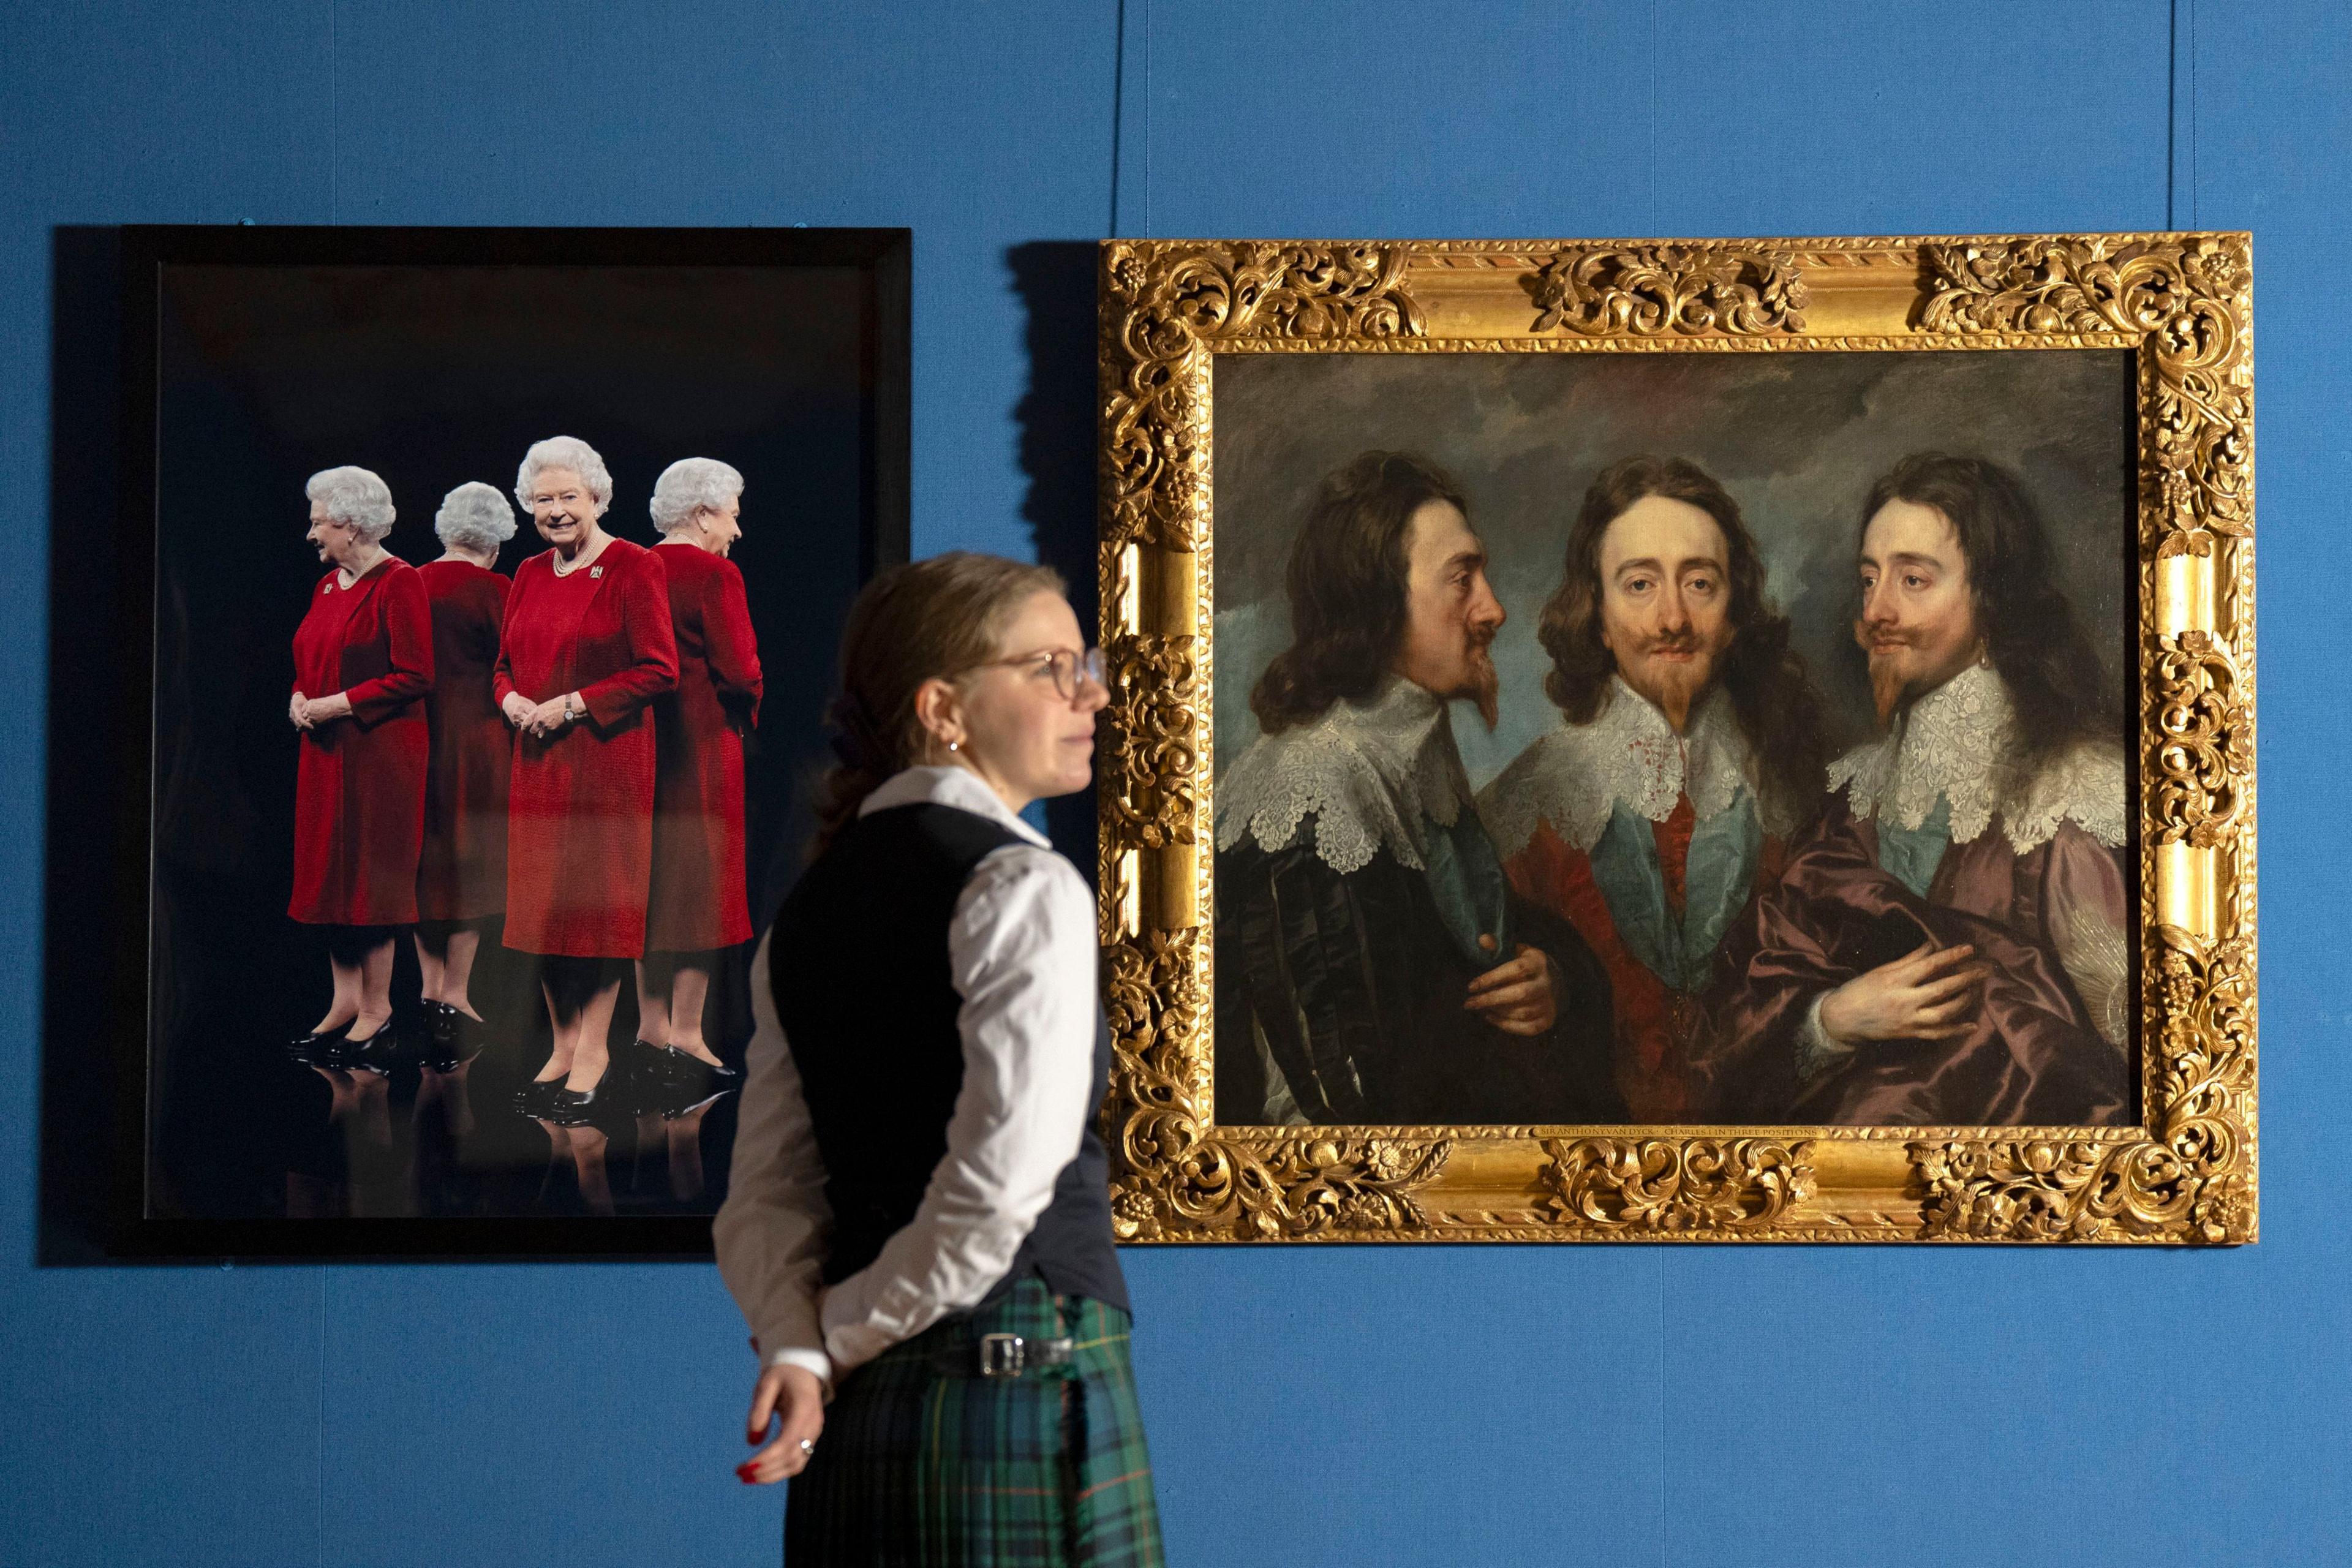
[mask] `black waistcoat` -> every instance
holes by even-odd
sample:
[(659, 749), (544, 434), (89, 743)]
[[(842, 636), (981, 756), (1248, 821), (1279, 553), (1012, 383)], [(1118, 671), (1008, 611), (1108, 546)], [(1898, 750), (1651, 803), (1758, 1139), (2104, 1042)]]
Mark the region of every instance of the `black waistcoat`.
[[(834, 1284), (872, 1263), (887, 1239), (910, 1221), (946, 1149), (946, 1131), (962, 1082), (963, 1060), (948, 938), (956, 905), (973, 869), (989, 853), (1024, 840), (998, 822), (952, 806), (920, 804), (874, 811), (849, 826), (803, 874), (777, 916), (771, 944), (771, 978), (777, 1011), (802, 1081), (824, 1164), (835, 1226), (823, 1278)], [(1078, 1153), (1059, 1173), (1052, 1199), (990, 1299), (1024, 1277), (1037, 1276), (1054, 1291), (1129, 1306), (1112, 1238), (1105, 1152), (1092, 1124), (1110, 1068), (1108, 1033), (1098, 1022), (1090, 1094)]]

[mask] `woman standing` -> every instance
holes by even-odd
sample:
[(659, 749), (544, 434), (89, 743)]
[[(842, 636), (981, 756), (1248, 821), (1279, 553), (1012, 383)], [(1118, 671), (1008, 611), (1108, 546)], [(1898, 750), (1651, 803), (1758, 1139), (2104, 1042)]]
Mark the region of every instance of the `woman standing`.
[(760, 1450), (739, 1472), (747, 1483), (800, 1477), (787, 1503), (787, 1560), (831, 1564), (1157, 1564), (1162, 1561), (1153, 1492), (1128, 1356), (1129, 1312), (1112, 1239), (1104, 1151), (1090, 1124), (1109, 1072), (1109, 1041), (1097, 1007), (1096, 910), (1081, 877), (1018, 815), (1031, 801), (1087, 787), (1095, 717), (1108, 697), (1055, 573), (990, 557), (955, 552), (885, 573), (859, 596), (843, 640), (838, 752), (820, 854), (793, 890), (752, 965), (756, 1018), (730, 1194), (713, 1226), (719, 1263), (762, 1355), (747, 1433)]
[(325, 927), (333, 989), (328, 1011), (312, 1031), (292, 1041), (291, 1054), (311, 1063), (386, 1071), (394, 1054), (390, 985), (395, 930), (416, 920), (416, 879), (422, 843), (428, 732), (421, 700), (433, 682), (433, 647), (425, 589), (416, 572), (382, 548), (396, 515), (389, 488), (369, 469), (344, 466), (316, 473), (305, 485), (310, 504), (308, 540), (329, 570), (315, 586), (293, 643), (294, 679), (288, 716), (299, 733), (291, 919)]
[(542, 986), (555, 1034), (551, 1058), (518, 1099), (525, 1110), (558, 1123), (578, 1123), (609, 1098), (607, 1036), (625, 962), (642, 955), (650, 861), (656, 738), (646, 705), (677, 683), (677, 660), (661, 561), (653, 551), (607, 534), (598, 522), (612, 498), (612, 479), (600, 455), (575, 437), (557, 437), (534, 444), (520, 465), (515, 491), (552, 548), (522, 563), (509, 597), (493, 689), (501, 710), (518, 731), (509, 782), (506, 946), (543, 956)]
[(417, 882), (418, 924), (415, 937), (429, 1035), (428, 1066), (449, 1071), (480, 1048), (483, 1020), (469, 1000), (469, 977), (485, 926), (505, 908), (508, 779), (513, 745), (492, 690), (509, 580), (494, 571), (500, 545), (517, 532), (513, 509), (491, 485), (470, 481), (448, 492), (435, 520), (445, 554), (417, 569), (430, 606), (435, 678), (425, 705), (432, 739), (426, 779), (425, 842)]
[(746, 942), (752, 934), (745, 887), (743, 736), (755, 723), (763, 684), (741, 574), (726, 557), (740, 534), (741, 474), (729, 464), (693, 457), (670, 465), (656, 482), (649, 510), (665, 536), (661, 549), (678, 660), (678, 688), (655, 700), (656, 774), (646, 954), (637, 966), (641, 1044), (648, 1056), (652, 1092), (665, 1109), (683, 1110), (738, 1084), (738, 1072), (724, 1066), (704, 1040), (704, 1010), (718, 950)]

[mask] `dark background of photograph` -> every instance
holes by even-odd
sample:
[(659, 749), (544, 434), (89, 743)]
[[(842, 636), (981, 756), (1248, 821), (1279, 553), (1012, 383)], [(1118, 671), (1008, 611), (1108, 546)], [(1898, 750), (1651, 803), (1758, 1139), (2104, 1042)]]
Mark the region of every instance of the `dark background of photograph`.
[[(532, 960), (485, 939), (472, 994), (497, 1041), (467, 1071), (469, 1106), (415, 1093), (415, 1068), (386, 1088), (289, 1066), (281, 1044), (324, 1012), (329, 979), (320, 932), (287, 918), (298, 736), (287, 720), (291, 638), (322, 569), (307, 542), (306, 478), (340, 463), (368, 467), (388, 481), (399, 515), (386, 547), (414, 564), (441, 554), (432, 519), (449, 489), (479, 479), (511, 496), (520, 460), (533, 439), (568, 433), (597, 448), (614, 477), (608, 531), (645, 544), (658, 539), (646, 508), (657, 474), (679, 457), (715, 456), (743, 472), (742, 537), (731, 554), (745, 581), (767, 686), (757, 731), (746, 740), (748, 887), (754, 922), (762, 931), (801, 862), (841, 618), (861, 579), (869, 389), (860, 382), (871, 321), (856, 267), (165, 266), (161, 276), (149, 1213), (235, 1220), (297, 1212), (491, 1216), (583, 1212), (572, 1161), (508, 1101), (551, 1048)], [(619, 1214), (709, 1214), (723, 1195), (736, 1108), (731, 1094), (705, 1115), (698, 1192), (653, 1124), (613, 1128), (607, 1172)], [(726, 955), (711, 989), (710, 1044), (736, 1065), (750, 1033), (747, 945)], [(396, 1025), (414, 1027), (419, 991), (415, 952), (404, 934), (397, 946)], [(502, 573), (545, 547), (519, 507), (518, 532), (500, 553)], [(613, 1036), (625, 1044), (635, 1024), (634, 985), (625, 984)]]
[(1454, 726), (1469, 776), (1481, 786), (1559, 719), (1541, 690), (1549, 661), (1535, 636), (1542, 607), (1561, 579), (1566, 536), (1591, 483), (1606, 466), (1639, 452), (1687, 458), (1717, 479), (1738, 503), (1768, 567), (1768, 594), (1793, 621), (1794, 641), (1824, 700), (1837, 750), (1869, 737), (1874, 722), (1865, 668), (1852, 639), (1859, 512), (1872, 483), (1907, 453), (1934, 450), (1986, 457), (2018, 472), (2042, 509), (2074, 608), (2103, 660), (2094, 678), (2121, 731), (2120, 693), (2132, 626), (2128, 568), (2136, 527), (2133, 356), (2118, 350), (2038, 352), (1219, 355), (1215, 372), (1215, 756), (1228, 764), (1258, 735), (1247, 693), (1290, 634), (1282, 578), (1295, 530), (1323, 476), (1368, 448), (1407, 449), (1436, 461), (1460, 483), (1490, 555), (1490, 579), (1508, 617), (1492, 650), (1502, 679), (1501, 721), (1491, 735), (1474, 721)]

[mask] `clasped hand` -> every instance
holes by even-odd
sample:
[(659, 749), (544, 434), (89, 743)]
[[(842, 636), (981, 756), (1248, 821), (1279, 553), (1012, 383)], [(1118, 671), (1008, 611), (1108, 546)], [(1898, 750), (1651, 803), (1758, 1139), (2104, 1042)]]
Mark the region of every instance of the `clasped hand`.
[(1903, 958), (1860, 974), (1825, 994), (1819, 1012), (1822, 1029), (1839, 1042), (1900, 1040), (1945, 1041), (1964, 1037), (1970, 1030), (1979, 986), (1990, 971), (1988, 965), (1966, 963), (1977, 951), (1967, 943), (1938, 951), (1930, 941)]
[(1512, 959), (1475, 977), (1468, 984), (1465, 1008), (1481, 1014), (1486, 1022), (1504, 1032), (1521, 1037), (1535, 1037), (1550, 1030), (1556, 1019), (1557, 1006), (1551, 964), (1544, 951), (1521, 942)]
[(508, 695), (501, 709), (510, 724), (525, 733), (542, 739), (553, 736), (571, 722), (567, 710), (570, 693), (537, 704), (517, 692)]
[(341, 693), (323, 698), (310, 699), (298, 689), (289, 700), (289, 715), (295, 727), (307, 731), (333, 720), (348, 716), (352, 710), (348, 698)]

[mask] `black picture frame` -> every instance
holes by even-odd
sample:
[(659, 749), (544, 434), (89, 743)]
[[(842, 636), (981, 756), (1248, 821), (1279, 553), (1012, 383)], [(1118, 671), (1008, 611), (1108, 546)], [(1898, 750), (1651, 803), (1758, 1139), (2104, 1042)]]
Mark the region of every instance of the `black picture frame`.
[[(155, 1152), (151, 994), (156, 849), (158, 563), (163, 403), (163, 279), (168, 268), (710, 268), (853, 269), (858, 274), (856, 582), (908, 558), (909, 544), (909, 231), (904, 228), (585, 228), (136, 226), (115, 230), (121, 331), (116, 524), (110, 542), (59, 560), (52, 588), (52, 707), (105, 719), (51, 725), (46, 1027), (50, 1095), (95, 1077), (59, 1072), (58, 1060), (97, 1048), (94, 1016), (74, 1017), (85, 998), (103, 998), (112, 1059), (112, 1137), (105, 1184), (103, 1247), (115, 1259), (700, 1259), (710, 1256), (709, 1215), (650, 1214), (361, 1217), (215, 1216), (158, 1213), (151, 1199)], [(46, 1181), (89, 1184), (91, 1159), (72, 1153), (73, 1132), (98, 1121), (50, 1106), (44, 1119)], [(401, 497), (404, 520), (432, 515), (428, 500)], [(58, 257), (91, 252), (91, 231), (79, 231)], [(812, 721), (794, 742), (812, 753), (824, 744)], [(87, 1203), (49, 1202), (48, 1211), (100, 1208), (93, 1184)], [(755, 885), (752, 916), (762, 931), (769, 913)], [(628, 499), (640, 507), (651, 476), (645, 474)], [(513, 545), (534, 544), (527, 514)], [(110, 584), (99, 559), (111, 554)]]

